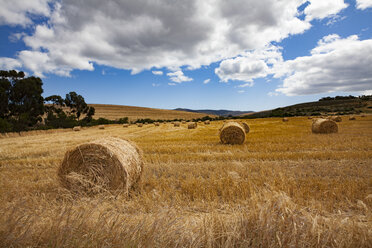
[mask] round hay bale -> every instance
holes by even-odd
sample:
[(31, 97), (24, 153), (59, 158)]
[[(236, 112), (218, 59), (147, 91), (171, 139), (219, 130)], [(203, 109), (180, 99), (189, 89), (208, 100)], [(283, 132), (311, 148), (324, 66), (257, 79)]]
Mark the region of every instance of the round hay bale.
[(195, 129), (197, 126), (197, 124), (193, 122), (189, 122), (191, 123), (188, 123), (188, 129)]
[(182, 121), (182, 124), (186, 124), (186, 121)]
[(155, 126), (159, 126), (160, 124), (157, 122), (154, 123)]
[(356, 120), (356, 117), (352, 116), (351, 117), (350, 115), (349, 120)]
[(205, 125), (209, 125), (210, 123), (209, 119), (208, 121), (207, 119), (204, 123)]
[(105, 126), (103, 125), (99, 125), (98, 128), (101, 129), (105, 129)]
[(198, 123), (202, 123), (201, 119), (200, 121), (199, 119)]
[(63, 160), (58, 169), (57, 175), (62, 186), (75, 193), (84, 193), (89, 195), (98, 193), (107, 192), (123, 193), (127, 194), (131, 188), (135, 186), (139, 180), (143, 171), (143, 163), (141, 151), (133, 144), (126, 140), (112, 137), (108, 137), (80, 145), (66, 153)]
[(312, 132), (315, 133), (337, 133), (338, 131), (338, 127), (336, 123), (334, 121), (326, 119), (319, 119), (312, 123)]
[(180, 127), (180, 123), (178, 122), (174, 122), (174, 127)]
[(248, 124), (244, 122), (239, 123), (241, 124), (246, 134), (250, 132), (250, 128)]
[(359, 117), (364, 117), (362, 118), (366, 117), (364, 114)]
[(288, 122), (290, 120), (287, 118), (283, 118), (282, 121), (284, 122)]
[(81, 131), (81, 126), (75, 126), (74, 128), (73, 126), (73, 131)]
[(129, 124), (123, 124), (124, 129), (125, 128), (128, 128), (129, 126)]
[(137, 127), (142, 127), (144, 125), (141, 123), (137, 123)]
[(220, 137), (221, 143), (226, 144), (243, 144), (245, 140), (245, 136), (246, 136), (244, 129), (239, 123), (235, 122), (226, 122), (220, 130)]

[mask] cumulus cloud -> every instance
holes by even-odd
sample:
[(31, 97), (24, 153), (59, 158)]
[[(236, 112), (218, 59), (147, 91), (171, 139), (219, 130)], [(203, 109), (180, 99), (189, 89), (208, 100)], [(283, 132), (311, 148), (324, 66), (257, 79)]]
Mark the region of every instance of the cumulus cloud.
[[(301, 18), (298, 9), (306, 0), (228, 0), (182, 1), (154, 0), (106, 0), (65, 0), (61, 1), (51, 0), (16, 0), (10, 1), (0, 0), (2, 7), (0, 11), (0, 24), (11, 24), (28, 25), (37, 17), (47, 17), (47, 21), (37, 25), (33, 34), (22, 38), (29, 50), (20, 52), (19, 60), (25, 67), (40, 75), (51, 73), (68, 76), (73, 69), (93, 70), (93, 63), (117, 68), (130, 70), (133, 74), (154, 68), (166, 68), (174, 72), (184, 66), (189, 69), (196, 69), (214, 62), (229, 60), (221, 66), (222, 81), (240, 79), (248, 81), (252, 78), (263, 76), (270, 67), (265, 60), (257, 60), (251, 63), (245, 60), (246, 52), (265, 48), (273, 41), (278, 42), (291, 35), (302, 33), (311, 27), (311, 20), (324, 18), (335, 15), (347, 6), (342, 0), (311, 0), (309, 5), (304, 9), (305, 19)], [(242, 60), (242, 72), (227, 72), (229, 64), (237, 64), (238, 60)], [(38, 59), (38, 64), (28, 58), (29, 53), (34, 53)], [(228, 74), (235, 74), (233, 78), (229, 78)]]
[(17, 59), (2, 57), (0, 57), (0, 69), (3, 70), (13, 70), (22, 67), (22, 63), (20, 63)]
[(206, 78), (203, 82), (203, 84), (208, 84), (210, 81), (209, 77), (207, 80)]
[(177, 71), (168, 73), (167, 72), (167, 76), (169, 76), (171, 81), (178, 83), (186, 82), (188, 81), (192, 81), (193, 79), (184, 75), (184, 73), (180, 70)]
[(363, 10), (367, 8), (371, 8), (372, 6), (372, 1), (370, 0), (356, 0), (356, 8), (359, 9)]
[(340, 38), (337, 34), (326, 36), (318, 42), (318, 45), (311, 52), (311, 56), (298, 57), (293, 60), (289, 60), (275, 66), (275, 77), (284, 77), (283, 85), (275, 91), (289, 95), (300, 95), (324, 93), (341, 91), (352, 92), (360, 92), (372, 89), (372, 72), (371, 68), (372, 60), (372, 39), (361, 40), (355, 35), (344, 38)]
[(343, 9), (347, 8), (348, 6), (349, 5), (344, 2), (344, 0), (311, 0), (309, 5), (304, 9), (304, 14), (306, 14), (306, 20), (310, 21), (314, 19), (321, 19), (335, 15), (341, 11)]
[[(174, 71), (183, 66), (189, 69), (194, 69), (225, 59), (237, 56), (246, 50), (259, 49), (273, 41), (279, 41), (293, 34), (299, 34), (310, 28), (311, 24), (307, 21), (298, 18), (299, 14), (297, 8), (305, 1), (301, 0), (287, 0), (283, 1), (271, 0), (233, 0), (229, 1), (219, 0), (191, 1), (143, 0), (134, 1), (130, 0), (115, 1), (85, 0), (78, 1), (72, 0), (57, 1), (50, 12), (47, 0), (22, 1), (17, 0), (15, 5), (24, 1), (27, 8), (22, 13), (23, 21), (10, 21), (11, 15), (5, 17), (4, 13), (11, 13), (13, 1), (3, 1), (2, 23), (6, 19), (6, 23), (30, 23), (29, 13), (50, 17), (47, 23), (37, 25), (33, 34), (23, 38), (26, 45), (34, 52), (43, 52), (48, 59), (44, 61), (62, 68), (67, 74), (74, 69), (92, 69), (91, 62), (117, 68), (130, 70), (134, 73), (153, 68), (167, 68)], [(28, 68), (32, 68), (39, 73), (54, 73), (60, 70), (50, 70), (48, 65), (24, 64)]]
[(151, 72), (155, 75), (163, 75), (163, 71), (153, 71)]
[(0, 0), (0, 25), (8, 24), (13, 25), (19, 25), (24, 26), (32, 24), (32, 18), (38, 16), (49, 17), (51, 12), (49, 5), (53, 0), (10, 0), (12, 1), (6, 0)]
[(282, 61), (281, 47), (271, 46), (264, 48), (246, 52), (241, 56), (231, 59), (227, 59), (221, 62), (218, 68), (215, 69), (215, 73), (218, 75), (222, 82), (227, 82), (230, 80), (236, 80), (248, 82), (252, 82), (249, 84), (245, 84), (245, 86), (252, 86), (254, 78), (262, 78), (266, 76), (271, 73), (273, 65)]

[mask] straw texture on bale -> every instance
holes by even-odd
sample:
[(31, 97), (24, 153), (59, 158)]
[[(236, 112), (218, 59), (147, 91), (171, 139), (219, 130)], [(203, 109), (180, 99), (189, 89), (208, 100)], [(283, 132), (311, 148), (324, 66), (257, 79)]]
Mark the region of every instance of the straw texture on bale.
[(315, 133), (337, 133), (338, 131), (338, 127), (336, 123), (336, 122), (333, 121), (328, 119), (319, 119), (312, 123), (312, 132)]
[(351, 116), (350, 115), (349, 120), (355, 120), (357, 119), (353, 116)]
[(128, 126), (129, 128), (129, 124), (123, 124), (123, 127), (127, 128)]
[(73, 126), (73, 131), (81, 131), (81, 126), (75, 126), (74, 128)]
[(141, 123), (137, 123), (137, 127), (142, 127), (144, 125)]
[(174, 125), (174, 127), (180, 127), (180, 123), (179, 122), (175, 122)]
[(287, 118), (283, 118), (282, 121), (284, 122), (288, 122), (290, 120)]
[(101, 129), (105, 129), (105, 126), (103, 125), (99, 125), (99, 127), (97, 128)]
[(188, 123), (188, 129), (195, 129), (197, 126), (197, 124), (193, 122), (189, 122), (191, 123)]
[(80, 193), (93, 194), (105, 192), (111, 192), (127, 194), (131, 188), (137, 184), (143, 171), (143, 163), (141, 151), (133, 144), (126, 140), (112, 137), (108, 137), (83, 144), (67, 152), (64, 157), (63, 161), (58, 169), (58, 177), (62, 186), (75, 193)]
[(248, 124), (244, 122), (242, 122), (240, 123), (243, 128), (245, 132), (245, 133), (249, 133), (250, 132), (250, 128)]
[(239, 123), (235, 122), (226, 122), (220, 130), (220, 137), (221, 143), (226, 144), (242, 144), (244, 143), (246, 134), (243, 128)]

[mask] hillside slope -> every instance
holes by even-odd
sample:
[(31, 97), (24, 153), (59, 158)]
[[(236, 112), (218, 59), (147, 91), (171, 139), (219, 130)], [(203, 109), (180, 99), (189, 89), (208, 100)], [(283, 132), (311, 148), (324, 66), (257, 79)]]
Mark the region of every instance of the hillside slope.
[(227, 117), (230, 116), (237, 116), (253, 113), (253, 111), (242, 111), (224, 110), (214, 110), (208, 109), (198, 110), (186, 109), (182, 108), (178, 108), (174, 110), (181, 111), (192, 112), (196, 113), (200, 113), (210, 115), (215, 115)]
[(319, 115), (338, 114), (336, 115), (367, 113), (372, 113), (372, 100), (350, 99), (345, 100), (331, 100), (310, 102), (298, 104), (293, 105), (274, 109), (265, 111), (257, 112), (250, 114), (246, 115), (246, 117), (251, 118), (277, 117), (290, 116), (304, 116)]
[[(112, 120), (119, 119), (124, 117), (128, 117), (130, 121), (148, 118), (156, 120), (159, 119), (167, 120), (178, 119), (185, 119), (185, 120), (201, 118), (207, 115), (203, 113), (197, 113), (181, 111), (160, 109), (141, 107), (129, 106), (117, 105), (95, 104), (89, 104), (89, 106), (93, 106), (96, 111), (94, 117), (95, 119), (100, 118), (104, 118)], [(211, 117), (217, 117), (214, 115), (208, 115)]]

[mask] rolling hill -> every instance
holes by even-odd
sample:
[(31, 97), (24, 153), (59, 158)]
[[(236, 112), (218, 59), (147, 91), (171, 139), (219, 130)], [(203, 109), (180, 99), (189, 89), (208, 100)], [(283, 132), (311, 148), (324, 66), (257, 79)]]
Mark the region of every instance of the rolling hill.
[(287, 116), (306, 116), (327, 115), (331, 114), (344, 115), (353, 114), (368, 113), (372, 114), (372, 100), (369, 98), (362, 99), (358, 98), (353, 99), (339, 99), (323, 100), (311, 102), (297, 104), (265, 111), (250, 113), (244, 117), (251, 118), (280, 117)]
[[(208, 114), (202, 113), (198, 113), (182, 111), (161, 109), (141, 107), (129, 106), (118, 105), (96, 104), (89, 104), (89, 106), (93, 106), (96, 111), (94, 117), (96, 119), (101, 118), (105, 118), (111, 120), (119, 119), (127, 116), (129, 120), (132, 121), (139, 119), (144, 119), (148, 118), (156, 120), (159, 119), (165, 120), (182, 119), (188, 120), (192, 119), (201, 118)], [(209, 114), (210, 117), (215, 117), (217, 116)]]
[(182, 111), (198, 113), (206, 114), (210, 116), (213, 115), (228, 117), (229, 116), (237, 116), (253, 113), (253, 111), (242, 111), (224, 110), (212, 110), (208, 109), (200, 110), (196, 110), (181, 108), (177, 108), (176, 111)]

